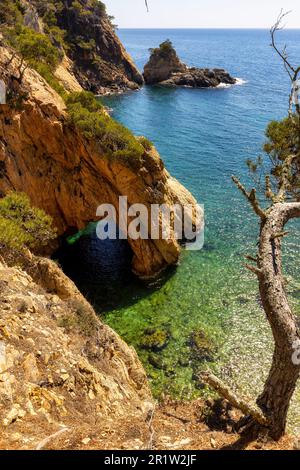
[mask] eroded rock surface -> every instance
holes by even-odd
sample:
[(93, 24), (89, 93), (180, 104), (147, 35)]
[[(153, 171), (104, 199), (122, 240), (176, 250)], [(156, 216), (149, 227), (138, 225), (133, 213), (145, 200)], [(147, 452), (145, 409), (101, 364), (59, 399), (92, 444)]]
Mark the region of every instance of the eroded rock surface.
[(71, 74), (76, 76), (77, 80), (82, 87), (97, 94), (102, 94), (137, 89), (143, 84), (143, 77), (115, 33), (115, 29), (107, 13), (104, 5), (101, 1), (81, 0), (69, 0), (65, 1), (59, 0), (49, 0), (42, 2), (35, 0), (27, 0), (26, 18), (34, 16), (32, 11), (36, 11), (36, 20), (31, 25), (35, 27), (36, 22), (47, 22), (46, 15), (47, 9), (51, 9), (53, 19), (56, 23), (56, 27), (64, 32), (64, 40), (68, 47), (64, 51), (68, 58), (72, 63)]
[[(46, 259), (40, 259), (28, 256), (22, 262), (35, 279), (22, 269), (8, 266), (0, 261), (0, 448), (27, 448), (34, 449), (44, 438), (64, 428), (75, 431), (86, 426), (91, 430), (97, 421), (103, 422), (113, 431), (113, 423), (109, 424), (107, 420), (130, 419), (140, 420), (142, 428), (153, 405), (151, 396), (144, 371), (133, 349), (126, 345), (109, 327), (102, 324), (96, 316), (92, 308), (81, 295), (74, 285), (60, 270), (54, 263)], [(63, 292), (55, 287), (55, 282), (59, 279), (59, 286), (64, 286)]]

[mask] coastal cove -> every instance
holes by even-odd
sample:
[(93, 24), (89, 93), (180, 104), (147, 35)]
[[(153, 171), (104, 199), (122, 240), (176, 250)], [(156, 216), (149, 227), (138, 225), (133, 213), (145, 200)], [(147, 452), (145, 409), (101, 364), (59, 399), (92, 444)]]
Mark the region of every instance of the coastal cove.
[[(112, 116), (127, 126), (137, 135), (144, 135), (155, 144), (170, 172), (192, 192), (199, 202), (205, 206), (206, 218), (205, 246), (201, 252), (183, 252), (180, 265), (165, 272), (162, 277), (149, 285), (138, 280), (127, 270), (130, 253), (126, 244), (105, 248), (98, 269), (92, 269), (93, 249), (90, 258), (85, 254), (95, 241), (86, 236), (70, 248), (73, 262), (65, 267), (65, 271), (73, 278), (105, 322), (115, 330), (131, 345), (135, 347), (144, 365), (156, 396), (167, 395), (183, 399), (190, 399), (204, 394), (197, 381), (197, 370), (210, 367), (235, 389), (239, 383), (239, 390), (246, 395), (255, 396), (260, 390), (269, 366), (272, 352), (272, 339), (259, 302), (256, 279), (242, 267), (244, 254), (253, 254), (257, 240), (258, 223), (230, 180), (231, 175), (236, 174), (247, 184), (251, 184), (245, 161), (260, 155), (265, 127), (270, 120), (283, 118), (287, 111), (288, 79), (269, 46), (268, 31), (259, 30), (119, 30), (118, 35), (141, 71), (149, 56), (148, 49), (169, 38), (184, 62), (190, 66), (209, 67), (221, 67), (242, 81), (240, 85), (224, 88), (203, 90), (145, 87), (141, 90), (100, 99), (112, 112)], [(290, 226), (291, 233), (284, 244), (285, 268), (292, 305), (300, 317), (299, 254), (296, 243), (300, 234), (299, 222)], [(288, 44), (291, 56), (297, 58), (300, 53), (300, 30), (282, 32), (282, 42)], [(300, 392), (298, 388), (291, 411), (290, 430), (300, 433)], [(117, 267), (107, 261), (107, 253), (116, 250), (115, 258)]]

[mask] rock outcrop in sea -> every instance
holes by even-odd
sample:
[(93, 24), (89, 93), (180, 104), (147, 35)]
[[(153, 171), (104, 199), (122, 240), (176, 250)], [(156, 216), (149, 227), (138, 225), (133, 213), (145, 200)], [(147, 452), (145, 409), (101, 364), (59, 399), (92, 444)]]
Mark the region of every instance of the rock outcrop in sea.
[(180, 60), (171, 42), (168, 40), (161, 44), (158, 48), (151, 49), (151, 55), (149, 61), (144, 68), (144, 75), (145, 83), (149, 85), (159, 84), (165, 86), (182, 86), (196, 88), (207, 88), (220, 86), (221, 84), (232, 85), (237, 83), (236, 79), (223, 69), (214, 69), (189, 67)]

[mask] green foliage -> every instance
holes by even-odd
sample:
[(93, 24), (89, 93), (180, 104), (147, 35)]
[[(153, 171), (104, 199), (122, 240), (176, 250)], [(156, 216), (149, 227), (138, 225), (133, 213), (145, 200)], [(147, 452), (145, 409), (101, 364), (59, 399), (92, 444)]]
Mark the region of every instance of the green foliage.
[(66, 329), (68, 331), (74, 330), (78, 332), (87, 336), (91, 336), (95, 331), (97, 327), (97, 321), (92, 312), (84, 303), (79, 300), (73, 300), (69, 302), (69, 306), (72, 310), (73, 314), (66, 315), (60, 318), (58, 322), (59, 326)]
[(61, 85), (59, 81), (54, 75), (52, 70), (45, 64), (39, 63), (41, 64), (36, 64), (34, 68), (58, 94), (64, 99), (66, 98), (67, 94), (65, 88)]
[(269, 154), (272, 159), (275, 163), (282, 162), (290, 155), (298, 153), (300, 150), (300, 118), (297, 116), (292, 116), (280, 121), (274, 121), (269, 124), (266, 131), (266, 136), (268, 140), (264, 147), (265, 152)]
[(148, 139), (144, 137), (143, 137), (139, 139), (139, 141), (144, 148), (147, 152), (151, 150), (153, 147), (153, 143)]
[(95, 49), (96, 45), (96, 43), (94, 39), (87, 40), (83, 40), (85, 39), (79, 37), (78, 39), (77, 37), (77, 46), (84, 50), (89, 51)]
[(163, 58), (167, 57), (171, 54), (176, 54), (175, 50), (172, 43), (168, 38), (167, 40), (160, 44), (158, 48), (153, 48), (149, 49), (150, 52), (152, 56), (159, 56)]
[(50, 40), (46, 35), (38, 33), (27, 27), (22, 27), (20, 32), (16, 34), (15, 42), (15, 46), (17, 50), (26, 61), (35, 69), (39, 64), (43, 64), (48, 66), (50, 70), (54, 71), (59, 61), (59, 54), (57, 49), (52, 44)]
[(83, 92), (81, 93), (73, 93), (68, 96), (66, 100), (70, 123), (71, 123), (80, 129), (86, 137), (96, 139), (99, 146), (105, 153), (110, 158), (120, 159), (124, 163), (131, 168), (136, 169), (142, 167), (142, 159), (146, 151), (143, 146), (128, 129), (115, 121), (109, 116), (103, 112), (103, 108), (91, 93)]
[(38, 33), (29, 28), (22, 26), (18, 26), (13, 29), (11, 28), (6, 31), (6, 38), (10, 44), (20, 55), (27, 64), (38, 72), (56, 92), (64, 98), (66, 94), (64, 87), (63, 87), (53, 74), (60, 60), (60, 55), (59, 51), (52, 43), (49, 37), (43, 34)]
[(23, 19), (22, 13), (22, 9), (21, 5), (19, 1), (5, 0), (1, 0), (0, 17), (0, 24), (3, 25), (11, 26), (15, 26), (22, 23)]
[(0, 244), (10, 248), (20, 250), (26, 247), (31, 248), (35, 248), (47, 245), (52, 240), (56, 237), (56, 232), (52, 225), (52, 220), (50, 216), (46, 215), (44, 211), (37, 208), (33, 208), (27, 195), (23, 193), (12, 192), (0, 200)]
[[(286, 191), (289, 197), (297, 201), (300, 200), (300, 117), (297, 113), (279, 121), (274, 121), (270, 122), (266, 130), (266, 134), (267, 140), (263, 148), (268, 157), (268, 159), (271, 163), (271, 177), (272, 189), (276, 195), (283, 181), (286, 188)], [(261, 178), (264, 172), (264, 160), (261, 156), (254, 160), (247, 160), (247, 164), (249, 171), (257, 185), (261, 186)]]
[(101, 111), (103, 111), (103, 105), (97, 100), (92, 92), (84, 91), (80, 92), (74, 92), (68, 95), (66, 99), (66, 104), (67, 102), (68, 107), (72, 107), (72, 105), (75, 105), (80, 104), (83, 108), (87, 109), (90, 113)]
[[(289, 185), (287, 189), (291, 196), (299, 200), (300, 198), (300, 116), (294, 115), (278, 122), (274, 121), (270, 123), (266, 131), (267, 142), (263, 148), (270, 158), (272, 163), (272, 174), (279, 185), (284, 172), (288, 179)], [(292, 154), (294, 158), (288, 166), (286, 170), (286, 164), (289, 160)]]

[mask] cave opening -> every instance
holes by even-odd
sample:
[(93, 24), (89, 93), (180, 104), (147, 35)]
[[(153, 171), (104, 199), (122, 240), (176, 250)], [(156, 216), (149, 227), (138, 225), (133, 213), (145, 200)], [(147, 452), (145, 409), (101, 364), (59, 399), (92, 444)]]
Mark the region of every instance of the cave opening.
[(71, 278), (76, 285), (83, 294), (95, 307), (97, 311), (102, 312), (109, 311), (126, 302), (126, 292), (131, 286), (139, 281), (132, 272), (131, 267), (133, 252), (127, 240), (121, 239), (117, 235), (117, 239), (111, 239), (101, 240), (97, 237), (96, 230), (96, 223), (90, 223), (85, 230), (78, 232), (71, 236), (65, 237), (60, 247), (53, 257), (60, 265), (67, 276)]

